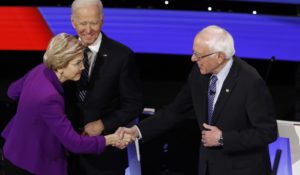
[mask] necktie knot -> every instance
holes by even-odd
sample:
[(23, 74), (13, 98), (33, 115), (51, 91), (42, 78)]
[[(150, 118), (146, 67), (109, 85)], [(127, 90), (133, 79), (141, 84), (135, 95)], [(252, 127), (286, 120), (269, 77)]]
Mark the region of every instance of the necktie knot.
[(215, 84), (216, 84), (216, 82), (218, 79), (216, 75), (212, 75), (210, 78), (210, 85)]
[(87, 47), (84, 51), (84, 63), (85, 69), (89, 68), (90, 63), (89, 58), (89, 56), (91, 52), (91, 50)]
[(215, 94), (216, 92), (216, 83), (218, 79), (217, 76), (213, 75), (212, 75), (210, 79), (209, 92), (210, 93), (211, 93)]

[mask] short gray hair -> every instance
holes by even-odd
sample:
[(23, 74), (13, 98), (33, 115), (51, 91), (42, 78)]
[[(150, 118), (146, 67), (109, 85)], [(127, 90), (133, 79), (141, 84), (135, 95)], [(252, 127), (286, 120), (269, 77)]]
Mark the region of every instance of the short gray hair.
[(71, 60), (75, 59), (77, 55), (82, 54), (85, 48), (81, 41), (78, 40), (78, 39), (71, 35), (65, 33), (61, 33), (52, 38), (44, 55), (44, 64), (49, 68), (53, 70), (55, 70), (66, 67)]
[(206, 42), (210, 51), (215, 52), (220, 52), (224, 53), (227, 59), (228, 59), (232, 58), (235, 53), (234, 41), (232, 35), (226, 30), (225, 29), (215, 25), (211, 25), (203, 29), (200, 33), (206, 33), (210, 36), (207, 38), (209, 38)]
[(75, 10), (79, 8), (86, 7), (92, 5), (96, 5), (100, 8), (99, 9), (100, 14), (103, 14), (103, 5), (101, 0), (74, 0), (71, 7), (72, 9), (72, 17), (73, 15)]

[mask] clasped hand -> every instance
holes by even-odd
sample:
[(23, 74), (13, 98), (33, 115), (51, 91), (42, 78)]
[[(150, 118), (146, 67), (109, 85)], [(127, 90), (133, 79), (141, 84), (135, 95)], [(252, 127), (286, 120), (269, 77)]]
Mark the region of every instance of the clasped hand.
[[(116, 147), (120, 149), (123, 149), (127, 147), (129, 143), (133, 142), (136, 138), (137, 137), (133, 136), (129, 131), (129, 133), (125, 133), (125, 130), (130, 130), (130, 128), (128, 128), (120, 127), (115, 133), (104, 136), (106, 140), (106, 146), (112, 146)], [(83, 135), (93, 136), (97, 136), (101, 135), (104, 129), (104, 125), (102, 121), (100, 119), (89, 123), (85, 125)]]
[(127, 134), (126, 134), (121, 138), (115, 133), (111, 134), (105, 136), (106, 142), (107, 147), (109, 145), (116, 147), (120, 149), (123, 149), (127, 147), (129, 143), (130, 143), (135, 140), (134, 139), (131, 135)]
[(121, 149), (125, 148), (128, 144), (136, 140), (139, 136), (139, 132), (137, 126), (132, 126), (131, 128), (123, 127), (119, 127), (114, 134), (119, 140), (120, 141), (116, 141), (113, 145), (114, 146)]
[(218, 141), (221, 135), (222, 135), (222, 131), (218, 128), (215, 126), (209, 125), (205, 123), (203, 125), (204, 130), (202, 132), (202, 137), (201, 141), (204, 147), (209, 147), (220, 146), (220, 143)]

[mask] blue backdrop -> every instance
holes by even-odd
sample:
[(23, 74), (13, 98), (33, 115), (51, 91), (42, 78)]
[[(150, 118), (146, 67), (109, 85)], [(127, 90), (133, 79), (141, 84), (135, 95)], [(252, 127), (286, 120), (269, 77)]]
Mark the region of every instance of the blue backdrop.
[[(105, 8), (105, 14), (103, 31), (111, 37), (127, 45), (136, 52), (141, 53), (173, 54), (186, 55), (190, 55), (192, 51), (193, 38), (199, 30), (208, 25), (218, 25), (224, 27), (232, 34), (235, 39), (237, 55), (245, 58), (270, 59), (273, 55), (278, 60), (300, 61), (300, 54), (298, 53), (300, 40), (300, 17), (241, 14), (209, 12), (184, 11), (164, 10), (121, 9), (120, 9)], [(75, 34), (75, 32), (71, 25), (70, 18), (70, 8), (62, 7), (40, 7), (39, 9), (54, 34), (65, 32)]]

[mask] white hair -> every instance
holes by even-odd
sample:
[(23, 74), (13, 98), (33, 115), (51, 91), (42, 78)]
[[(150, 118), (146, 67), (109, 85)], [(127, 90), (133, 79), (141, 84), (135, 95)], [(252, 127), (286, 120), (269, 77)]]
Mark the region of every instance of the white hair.
[(208, 39), (205, 42), (210, 50), (210, 51), (215, 52), (220, 52), (224, 53), (227, 59), (231, 59), (235, 53), (234, 41), (232, 35), (226, 30), (225, 29), (215, 25), (211, 25), (203, 29), (200, 33), (204, 33), (208, 35)]
[(74, 12), (76, 9), (86, 7), (92, 5), (97, 5), (99, 8), (100, 14), (103, 14), (103, 5), (101, 0), (74, 0), (71, 6), (72, 10), (72, 17), (74, 13)]

